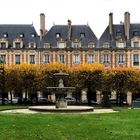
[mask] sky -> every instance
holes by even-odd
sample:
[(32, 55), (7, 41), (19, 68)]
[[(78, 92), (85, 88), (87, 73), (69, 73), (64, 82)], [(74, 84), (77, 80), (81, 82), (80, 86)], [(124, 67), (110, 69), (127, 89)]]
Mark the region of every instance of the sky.
[(37, 32), (39, 33), (40, 23), (40, 13), (44, 13), (46, 17), (46, 29), (49, 30), (54, 24), (57, 25), (65, 25), (67, 24), (67, 20), (70, 19), (71, 20), (73, 25), (89, 25), (98, 38), (99, 38), (107, 26), (109, 21), (108, 22), (109, 17), (108, 16), (110, 12), (113, 12), (113, 23), (117, 24), (121, 22), (119, 21), (124, 21), (124, 13), (125, 11), (129, 11), (131, 15), (131, 19), (130, 17), (131, 22), (135, 22), (140, 23), (140, 0), (0, 0), (0, 6), (1, 4), (0, 13), (0, 24), (33, 24)]

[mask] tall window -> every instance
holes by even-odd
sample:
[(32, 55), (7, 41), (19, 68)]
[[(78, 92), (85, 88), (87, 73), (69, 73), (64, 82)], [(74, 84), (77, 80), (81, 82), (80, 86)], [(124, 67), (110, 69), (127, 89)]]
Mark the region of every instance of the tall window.
[(6, 55), (0, 55), (0, 61), (3, 61), (1, 62), (6, 64)]
[(21, 48), (21, 43), (19, 42), (15, 42), (15, 48)]
[(58, 48), (65, 48), (65, 43), (64, 42), (62, 43), (58, 43)]
[(118, 63), (124, 63), (125, 62), (125, 58), (124, 54), (119, 54), (118, 57)]
[(35, 55), (30, 55), (30, 64), (35, 64)]
[(108, 54), (104, 54), (103, 57), (103, 62), (104, 64), (108, 64), (109, 62), (109, 55)]
[(139, 64), (139, 54), (134, 54), (133, 57), (133, 64), (134, 66), (138, 66)]
[(94, 63), (94, 55), (93, 54), (89, 54), (87, 58), (88, 63), (91, 63), (89, 64)]
[(51, 55), (48, 54), (44, 55), (44, 63), (50, 63), (50, 56)]
[(20, 64), (20, 55), (15, 55), (15, 64)]
[(60, 54), (59, 57), (59, 61), (60, 63), (64, 63), (65, 61), (65, 59), (64, 54)]
[(1, 42), (0, 44), (0, 48), (4, 49), (5, 47), (6, 49), (6, 42)]
[(74, 54), (73, 57), (73, 63), (75, 64), (79, 64), (80, 62), (80, 55), (78, 54)]

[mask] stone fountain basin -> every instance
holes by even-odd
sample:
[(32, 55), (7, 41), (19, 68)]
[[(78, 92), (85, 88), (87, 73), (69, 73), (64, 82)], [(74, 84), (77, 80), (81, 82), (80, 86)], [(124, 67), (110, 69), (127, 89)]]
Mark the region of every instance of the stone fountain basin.
[(66, 112), (64, 113), (69, 112), (87, 112), (92, 111), (93, 112), (94, 111), (94, 107), (86, 106), (67, 106), (67, 108), (56, 108), (56, 106), (33, 106), (29, 107), (29, 111), (30, 110), (41, 112)]

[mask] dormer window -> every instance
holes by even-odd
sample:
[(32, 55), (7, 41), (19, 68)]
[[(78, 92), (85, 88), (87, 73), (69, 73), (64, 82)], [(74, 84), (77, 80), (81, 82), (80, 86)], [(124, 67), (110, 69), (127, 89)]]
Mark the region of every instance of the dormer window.
[(85, 37), (85, 33), (81, 33), (80, 36), (80, 38), (84, 38)]
[(73, 42), (73, 48), (79, 48), (80, 47), (80, 43), (78, 42)]
[(116, 34), (117, 38), (119, 36), (122, 36), (122, 32), (121, 31), (117, 31)]
[(6, 49), (6, 42), (0, 42), (0, 48), (4, 49), (5, 47)]
[(3, 35), (4, 38), (7, 38), (8, 36), (7, 32), (6, 34), (5, 32)]
[(137, 48), (139, 47), (139, 42), (137, 41), (133, 42), (132, 43), (132, 47)]
[(36, 37), (36, 35), (37, 34), (33, 33), (32, 32), (31, 37)]
[(21, 48), (21, 42), (15, 42), (15, 48)]
[(29, 43), (29, 48), (33, 48), (32, 49), (36, 47), (36, 46), (34, 42), (30, 42), (32, 43)]
[(44, 43), (44, 48), (50, 48), (50, 44), (48, 43)]
[(116, 42), (116, 47), (120, 48), (124, 48), (126, 46), (125, 43), (126, 42)]
[(111, 45), (107, 42), (106, 42), (104, 43), (103, 44), (103, 48), (109, 48), (110, 46)]
[(65, 48), (65, 43), (63, 42), (59, 42), (58, 44), (58, 48)]
[(24, 34), (22, 32), (20, 35), (20, 38), (23, 38), (24, 36)]
[(139, 36), (139, 31), (135, 30), (137, 31), (133, 31), (133, 36)]
[(56, 33), (56, 38), (59, 38), (60, 37), (60, 33)]
[(96, 45), (92, 42), (91, 41), (88, 45), (88, 48), (94, 48), (95, 46)]

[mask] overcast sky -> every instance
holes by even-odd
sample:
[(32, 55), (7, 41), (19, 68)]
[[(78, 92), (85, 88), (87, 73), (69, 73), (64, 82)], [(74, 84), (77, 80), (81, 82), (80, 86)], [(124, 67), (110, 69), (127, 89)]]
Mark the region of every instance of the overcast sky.
[(105, 29), (108, 24), (108, 14), (113, 11), (113, 17), (114, 23), (119, 23), (124, 20), (124, 13), (125, 11), (129, 11), (131, 15), (131, 22), (139, 22), (140, 24), (140, 0), (0, 0), (0, 6), (1, 4), (0, 13), (0, 24), (32, 24), (33, 21), (33, 23), (37, 32), (39, 33), (39, 17), (40, 13), (44, 13), (46, 16), (46, 29), (48, 30), (53, 26), (53, 22), (55, 25), (62, 24), (62, 25), (67, 24), (67, 20), (70, 19), (72, 22), (72, 24), (86, 24), (88, 23), (91, 28), (98, 38), (99, 38)]

